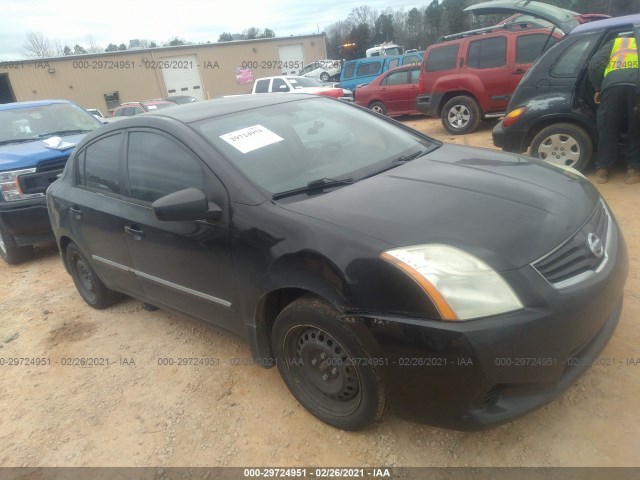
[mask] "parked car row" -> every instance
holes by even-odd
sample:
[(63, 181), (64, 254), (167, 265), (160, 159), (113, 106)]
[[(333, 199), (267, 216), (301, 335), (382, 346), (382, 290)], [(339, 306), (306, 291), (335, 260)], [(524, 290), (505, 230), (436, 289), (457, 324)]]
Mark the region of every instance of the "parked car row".
[(257, 79), (252, 88), (252, 94), (276, 93), (309, 93), (338, 99), (349, 102), (353, 102), (353, 95), (351, 91), (346, 89), (324, 85), (318, 80), (314, 78), (295, 76), (274, 76)]

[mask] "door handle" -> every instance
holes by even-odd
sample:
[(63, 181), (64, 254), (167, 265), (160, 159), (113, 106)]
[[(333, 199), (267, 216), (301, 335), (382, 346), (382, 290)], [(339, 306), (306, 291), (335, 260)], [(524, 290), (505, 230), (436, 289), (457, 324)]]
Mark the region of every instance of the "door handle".
[(135, 240), (140, 240), (145, 236), (145, 232), (135, 227), (138, 227), (136, 226), (125, 226), (124, 229), (125, 233), (132, 236)]
[(525, 70), (520, 68), (512, 72), (514, 74), (518, 74), (518, 75), (526, 73), (525, 72)]
[(81, 218), (83, 213), (81, 209), (77, 207), (73, 206), (69, 208), (69, 209), (76, 219), (80, 219)]

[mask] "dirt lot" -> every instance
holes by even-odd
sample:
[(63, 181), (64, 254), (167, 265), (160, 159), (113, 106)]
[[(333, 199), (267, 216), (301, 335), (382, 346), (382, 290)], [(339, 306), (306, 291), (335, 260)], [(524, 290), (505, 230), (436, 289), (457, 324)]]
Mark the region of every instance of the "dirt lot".
[[(640, 185), (625, 186), (623, 166), (601, 190), (622, 226), (629, 247), (631, 267), (620, 326), (602, 356), (614, 360), (612, 365), (595, 365), (578, 383), (552, 404), (508, 425), (483, 433), (463, 433), (407, 423), (388, 414), (382, 424), (363, 433), (345, 433), (324, 425), (306, 412), (289, 393), (275, 369), (267, 370), (254, 366), (230, 364), (251, 359), (247, 345), (214, 331), (186, 317), (162, 311), (146, 312), (139, 301), (129, 300), (104, 311), (95, 311), (84, 304), (62, 265), (55, 247), (38, 248), (34, 260), (12, 268), (0, 261), (0, 357), (6, 364), (0, 367), (0, 466), (393, 466), (640, 466), (640, 327)], [(489, 123), (473, 134), (457, 138), (446, 134), (438, 120), (416, 117), (404, 119), (405, 123), (446, 141), (492, 148)], [(227, 364), (205, 367), (160, 366), (157, 360), (164, 357), (214, 357)], [(68, 357), (107, 358), (112, 365), (87, 368), (62, 365)], [(7, 366), (10, 357), (45, 357), (52, 363), (44, 366)]]

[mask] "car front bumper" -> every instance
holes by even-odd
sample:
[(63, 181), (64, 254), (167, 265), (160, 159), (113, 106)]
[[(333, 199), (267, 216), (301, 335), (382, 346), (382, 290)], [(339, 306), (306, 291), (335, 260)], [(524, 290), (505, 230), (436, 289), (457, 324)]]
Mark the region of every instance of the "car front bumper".
[(433, 93), (431, 94), (422, 94), (417, 96), (416, 101), (416, 110), (421, 113), (434, 117), (439, 117), (439, 106), (443, 97), (443, 93)]
[(627, 252), (623, 239), (616, 228), (615, 240), (607, 266), (590, 280), (569, 288), (556, 290), (545, 282), (533, 268), (528, 266), (513, 274), (512, 284), (518, 274), (525, 283), (536, 282), (544, 284), (521, 311), (464, 322), (449, 322), (397, 317), (367, 316), (366, 324), (377, 346), (383, 368), (388, 399), (395, 414), (411, 421), (460, 430), (482, 430), (508, 422), (551, 401), (565, 390), (594, 363), (614, 332), (622, 310), (622, 294), (628, 270)]
[(525, 143), (527, 132), (523, 132), (515, 131), (511, 129), (507, 132), (503, 125), (503, 121), (501, 120), (496, 124), (492, 130), (492, 137), (494, 146), (495, 146), (511, 153), (521, 153), (528, 149), (528, 145), (525, 145)]
[(0, 202), (0, 217), (4, 230), (13, 235), (18, 246), (30, 245), (45, 242), (54, 241), (54, 237), (49, 218), (45, 198), (43, 197), (22, 200), (11, 202)]

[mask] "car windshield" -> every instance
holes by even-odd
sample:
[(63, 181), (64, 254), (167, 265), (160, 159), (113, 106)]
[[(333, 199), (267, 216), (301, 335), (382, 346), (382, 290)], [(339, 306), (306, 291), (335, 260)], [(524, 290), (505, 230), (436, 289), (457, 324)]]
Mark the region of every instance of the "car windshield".
[(318, 80), (314, 78), (304, 77), (287, 77), (294, 89), (312, 87), (323, 87), (322, 83)]
[(164, 103), (145, 104), (148, 110), (152, 110), (165, 108), (173, 106), (175, 106), (175, 103), (171, 102), (167, 102), (165, 103)]
[(0, 111), (0, 145), (40, 140), (49, 136), (63, 136), (89, 132), (101, 126), (95, 117), (76, 105), (64, 103), (65, 104), (52, 104), (40, 106), (33, 106)]
[(294, 101), (234, 113), (198, 122), (196, 128), (238, 169), (255, 184), (273, 195), (304, 187), (320, 180), (358, 180), (389, 168), (438, 144), (394, 125), (388, 121), (353, 106), (321, 97)]

